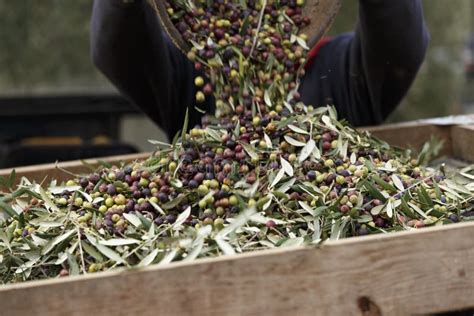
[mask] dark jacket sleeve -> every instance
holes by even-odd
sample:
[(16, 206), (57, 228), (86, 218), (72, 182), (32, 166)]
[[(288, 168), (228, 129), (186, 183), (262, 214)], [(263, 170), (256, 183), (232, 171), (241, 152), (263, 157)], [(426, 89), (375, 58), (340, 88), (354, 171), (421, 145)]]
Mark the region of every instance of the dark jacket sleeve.
[(347, 119), (356, 126), (376, 124), (380, 123), (395, 109), (407, 92), (413, 81), (423, 61), (427, 47), (429, 38), (428, 32), (424, 22), (421, 0), (360, 0), (359, 19), (354, 33), (340, 35), (332, 39), (329, 43), (322, 47), (302, 81), (300, 91), (305, 102), (316, 106), (334, 104), (341, 116)]
[[(91, 30), (91, 53), (93, 62), (121, 92), (125, 96), (143, 111), (171, 137), (182, 128), (183, 120), (188, 107), (190, 112), (190, 127), (198, 123), (201, 115), (195, 109), (194, 67), (187, 59), (185, 55), (172, 45), (169, 39), (163, 32), (155, 12), (145, 0), (138, 0), (128, 3), (121, 0), (94, 0)], [(205, 109), (209, 106), (205, 104), (201, 106)]]

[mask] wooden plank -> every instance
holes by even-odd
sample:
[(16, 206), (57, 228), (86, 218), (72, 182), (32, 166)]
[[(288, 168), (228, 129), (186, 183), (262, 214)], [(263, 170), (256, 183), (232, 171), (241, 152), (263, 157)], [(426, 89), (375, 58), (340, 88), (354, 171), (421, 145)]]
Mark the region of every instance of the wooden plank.
[[(450, 123), (474, 121), (474, 116), (459, 116), (445, 118), (407, 122), (370, 127), (363, 127), (358, 130), (368, 130), (373, 135), (393, 145), (406, 148), (419, 149), (434, 135), (443, 140), (445, 144), (441, 155), (445, 155), (449, 156), (453, 155), (453, 150), (452, 141), (456, 141), (458, 154), (462, 158), (474, 161), (474, 151), (470, 155), (468, 151), (469, 146), (464, 145), (467, 135), (470, 130), (467, 126), (465, 130), (460, 127), (454, 133), (450, 130), (454, 127)], [(53, 178), (62, 181), (70, 177), (58, 168), (55, 164), (38, 165), (15, 168), (19, 178), (25, 176), (40, 183), (47, 175), (49, 180)], [(132, 161), (138, 159), (146, 159), (151, 153), (136, 154), (101, 158), (88, 159), (87, 161), (94, 165), (97, 165), (96, 160), (101, 159), (109, 162), (116, 163), (123, 161)], [(83, 173), (89, 171), (78, 159), (77, 161), (61, 162), (59, 166), (74, 173)], [(12, 169), (0, 169), (0, 176), (8, 176)], [(461, 130), (466, 137), (451, 137), (460, 132)], [(441, 120), (448, 120), (442, 124), (437, 124)]]
[(453, 153), (451, 135), (451, 125), (437, 125), (428, 123), (413, 121), (415, 122), (410, 122), (384, 125), (380, 126), (363, 128), (364, 130), (368, 130), (372, 135), (387, 142), (392, 145), (400, 147), (413, 149), (415, 152), (421, 149), (425, 143), (431, 139), (431, 137), (435, 136), (444, 142), (444, 145), (440, 155), (451, 156)]
[(466, 125), (464, 126), (456, 126), (452, 128), (452, 137), (451, 135), (452, 140), (453, 154), (456, 158), (462, 159), (466, 161), (474, 161), (474, 145), (473, 147), (474, 139), (474, 125)]
[(189, 263), (177, 262), (164, 267), (149, 267), (142, 270), (105, 272), (92, 275), (11, 285), (0, 288), (0, 315), (137, 315), (362, 315), (400, 315), (433, 313), (474, 307), (474, 248), (471, 241), (474, 236), (474, 223), (462, 223), (441, 227), (427, 228), (414, 231), (354, 238), (325, 243), (319, 249), (305, 248), (269, 250), (234, 256), (199, 260)]
[[(35, 181), (39, 183), (46, 179), (48, 181), (54, 179), (61, 181), (71, 178), (71, 176), (59, 168), (65, 169), (72, 173), (77, 174), (87, 173), (91, 170), (79, 160), (74, 160), (76, 161), (61, 162), (57, 164), (44, 164), (29, 166), (14, 168), (17, 176), (16, 178), (17, 184), (23, 176), (28, 178), (31, 181)], [(147, 159), (152, 153), (141, 153), (139, 154), (135, 154), (123, 155), (90, 159), (83, 159), (88, 163), (94, 166), (99, 166), (97, 160), (102, 160), (113, 164), (121, 162), (130, 162), (139, 159)], [(12, 170), (11, 168), (7, 169), (0, 169), (0, 176), (7, 177), (9, 176)]]
[[(404, 123), (385, 125), (377, 127), (367, 127), (361, 129), (370, 131), (373, 135), (393, 145), (410, 148), (418, 149), (434, 135), (445, 141), (445, 148), (442, 154), (448, 155), (452, 155), (451, 138), (451, 126), (440, 126), (421, 123), (421, 125), (415, 122)], [(88, 172), (89, 170), (80, 160), (63, 162), (57, 164), (47, 164), (28, 166), (15, 168), (17, 175), (17, 180), (24, 176), (39, 183), (45, 179), (56, 179), (61, 182), (71, 176), (56, 167), (58, 166), (71, 172), (77, 174)], [(97, 160), (99, 159), (113, 163), (118, 163), (122, 161), (127, 162), (139, 159), (146, 159), (152, 153), (135, 154), (100, 158), (86, 159), (88, 163), (97, 166)], [(0, 169), (0, 176), (7, 176), (11, 173), (12, 169)], [(474, 161), (474, 153), (472, 156)]]

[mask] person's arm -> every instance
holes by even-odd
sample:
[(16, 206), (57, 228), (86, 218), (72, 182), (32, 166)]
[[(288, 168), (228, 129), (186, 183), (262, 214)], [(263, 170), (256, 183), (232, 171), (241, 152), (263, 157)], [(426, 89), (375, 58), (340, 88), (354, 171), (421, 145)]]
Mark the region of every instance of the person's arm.
[[(304, 101), (311, 103), (315, 105), (324, 105), (333, 102), (342, 116), (346, 118), (354, 125), (366, 125), (380, 123), (394, 110), (409, 89), (424, 58), (428, 43), (429, 36), (424, 21), (421, 0), (360, 0), (359, 19), (356, 28), (355, 34), (347, 34), (336, 37), (323, 47), (318, 54), (304, 79), (301, 89)], [(314, 104), (316, 102), (324, 104)]]
[(156, 14), (145, 0), (126, 1), (122, 0), (95, 0), (93, 8), (91, 38), (91, 53), (93, 62), (119, 90), (126, 97), (139, 107), (171, 137), (181, 128), (186, 109), (189, 108), (191, 125), (199, 122), (200, 115), (194, 108), (194, 88), (193, 84), (194, 72), (193, 66), (180, 51), (175, 48), (164, 35)]

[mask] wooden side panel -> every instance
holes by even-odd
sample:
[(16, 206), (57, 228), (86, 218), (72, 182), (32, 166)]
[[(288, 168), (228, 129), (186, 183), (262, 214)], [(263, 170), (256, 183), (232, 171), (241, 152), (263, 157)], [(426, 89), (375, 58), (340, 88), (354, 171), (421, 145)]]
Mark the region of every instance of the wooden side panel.
[(142, 270), (104, 273), (86, 276), (13, 285), (0, 288), (0, 315), (17, 316), (26, 315), (179, 315), (199, 314), (204, 315), (402, 315), (440, 312), (474, 307), (474, 249), (472, 242), (474, 235), (474, 222), (386, 235), (362, 237), (327, 243), (318, 249), (304, 248), (263, 251), (248, 254), (210, 259), (202, 259), (192, 263), (174, 263), (164, 267), (152, 267)]
[(465, 126), (456, 126), (452, 128), (452, 141), (453, 153), (454, 157), (468, 161), (474, 161), (474, 125), (467, 125)]
[(431, 139), (432, 136), (436, 136), (440, 140), (444, 141), (443, 151), (439, 154), (449, 156), (453, 154), (451, 138), (451, 132), (452, 126), (448, 125), (437, 125), (425, 123), (410, 122), (406, 123), (394, 124), (365, 128), (363, 129), (370, 131), (372, 135), (393, 145), (404, 148), (414, 149), (415, 151), (421, 149), (424, 144)]
[[(45, 164), (21, 167), (15, 168), (17, 183), (23, 176), (26, 177), (31, 181), (35, 181), (40, 184), (43, 180), (50, 181), (54, 179), (61, 181), (71, 178), (71, 175), (58, 168), (58, 166), (74, 174), (90, 173), (90, 169), (77, 159), (76, 161), (61, 162), (57, 164)], [(97, 160), (102, 160), (111, 163), (130, 162), (139, 159), (147, 159), (152, 153), (141, 153), (139, 154), (135, 154), (89, 159), (85, 159), (85, 161), (94, 166), (98, 166)], [(12, 169), (0, 169), (0, 176), (7, 177), (11, 174)]]
[[(361, 128), (361, 130), (368, 130), (375, 136), (393, 145), (407, 148), (420, 149), (426, 141), (430, 140), (431, 136), (434, 135), (445, 141), (444, 149), (441, 154), (449, 156), (453, 154), (451, 138), (451, 126), (441, 126), (425, 123), (409, 122), (406, 123), (387, 125), (376, 127)], [(47, 179), (56, 179), (60, 181), (70, 178), (68, 174), (57, 168), (57, 164), (44, 164), (42, 165), (28, 166), (15, 168), (19, 180), (23, 175), (34, 181), (41, 182), (47, 177)], [(76, 174), (84, 173), (89, 171), (87, 167), (83, 165), (81, 161), (71, 161), (67, 162), (62, 162), (58, 164), (62, 168)], [(150, 153), (135, 154), (102, 158), (102, 160), (114, 163), (122, 161), (126, 162), (149, 157)], [(467, 139), (456, 137), (452, 139), (457, 141), (458, 151), (467, 150), (467, 146), (460, 146)], [(12, 169), (0, 169), (0, 176), (8, 176)], [(470, 131), (468, 126), (465, 130), (458, 126), (455, 134), (461, 130), (465, 136)], [(471, 154), (465, 153), (465, 159), (474, 161), (474, 150)], [(86, 159), (93, 165), (97, 165), (97, 159)]]

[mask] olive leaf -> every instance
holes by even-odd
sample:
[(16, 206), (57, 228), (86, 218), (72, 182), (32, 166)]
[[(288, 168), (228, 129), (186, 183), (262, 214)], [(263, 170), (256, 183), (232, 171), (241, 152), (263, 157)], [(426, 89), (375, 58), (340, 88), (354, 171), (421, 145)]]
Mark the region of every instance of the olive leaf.
[(301, 163), (307, 159), (313, 152), (316, 148), (316, 144), (314, 140), (312, 139), (311, 138), (302, 150), (301, 149), (300, 155), (298, 159), (299, 162)]
[(285, 135), (284, 138), (286, 142), (293, 146), (298, 147), (304, 147), (306, 144), (302, 142), (298, 141), (295, 139), (287, 135)]
[(140, 267), (145, 267), (149, 265), (154, 261), (157, 256), (159, 252), (159, 250), (157, 249), (155, 249), (149, 253), (138, 265)]
[(391, 177), (392, 181), (398, 190), (403, 191), (405, 190), (404, 186), (402, 182), (397, 175), (393, 174)]
[(292, 176), (294, 175), (294, 171), (293, 168), (289, 162), (282, 157), (280, 157), (280, 160), (282, 168), (284, 171), (288, 176)]
[(290, 125), (289, 123), (288, 128), (291, 130), (297, 133), (306, 135), (310, 134), (305, 130), (303, 130), (303, 129), (291, 124)]

